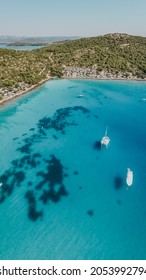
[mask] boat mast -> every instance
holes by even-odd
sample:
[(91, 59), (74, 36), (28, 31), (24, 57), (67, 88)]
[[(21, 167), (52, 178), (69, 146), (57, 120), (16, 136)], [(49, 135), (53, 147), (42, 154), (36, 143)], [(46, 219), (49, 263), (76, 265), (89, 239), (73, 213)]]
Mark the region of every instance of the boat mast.
[(105, 138), (107, 136), (107, 132), (108, 126), (106, 126), (105, 134)]

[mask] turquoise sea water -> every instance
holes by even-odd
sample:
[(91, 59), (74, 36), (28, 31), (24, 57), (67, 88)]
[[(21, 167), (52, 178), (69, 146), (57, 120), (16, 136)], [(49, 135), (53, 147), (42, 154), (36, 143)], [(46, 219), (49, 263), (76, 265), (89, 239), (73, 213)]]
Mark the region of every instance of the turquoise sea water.
[[(146, 82), (110, 81), (54, 80), (48, 82), (40, 88), (5, 105), (0, 110), (0, 156), (1, 160), (0, 177), (2, 184), (0, 188), (0, 259), (146, 259), (146, 117), (146, 101), (142, 100), (146, 95)], [(128, 166), (134, 171), (134, 179), (132, 187), (127, 190), (125, 179)], [(103, 135), (108, 124), (108, 134), (111, 140), (108, 149), (100, 146), (100, 141)], [(83, 94), (82, 99), (77, 96)]]

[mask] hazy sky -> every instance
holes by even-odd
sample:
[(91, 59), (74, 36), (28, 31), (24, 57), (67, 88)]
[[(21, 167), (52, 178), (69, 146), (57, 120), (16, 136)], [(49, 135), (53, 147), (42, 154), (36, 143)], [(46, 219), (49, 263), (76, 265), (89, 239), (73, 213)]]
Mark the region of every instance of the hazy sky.
[(146, 0), (0, 0), (0, 35), (41, 36), (73, 35), (84, 36), (96, 36), (109, 33), (118, 32), (146, 36)]

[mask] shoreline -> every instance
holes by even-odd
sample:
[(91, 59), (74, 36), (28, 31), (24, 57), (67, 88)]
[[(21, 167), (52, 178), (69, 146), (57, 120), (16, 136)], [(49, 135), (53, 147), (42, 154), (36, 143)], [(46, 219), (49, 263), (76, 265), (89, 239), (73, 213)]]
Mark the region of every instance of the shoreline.
[(48, 77), (37, 84), (31, 86), (25, 90), (21, 90), (17, 93), (14, 95), (10, 95), (12, 96), (7, 97), (4, 99), (0, 100), (0, 107), (6, 103), (7, 103), (20, 96), (30, 92), (33, 91), (33, 90), (38, 88), (46, 82), (50, 80), (53, 80), (54, 78), (50, 76), (48, 76)]
[[(14, 95), (7, 97), (4, 99), (0, 100), (0, 107), (6, 103), (7, 103), (20, 96), (30, 92), (40, 87), (46, 82), (50, 80), (56, 79), (54, 78), (56, 77), (49, 76), (48, 77), (37, 84), (30, 87), (25, 90), (22, 90), (17, 93)], [(123, 78), (96, 78), (80, 77), (70, 77), (64, 76), (60, 79), (77, 80), (83, 80), (100, 81), (125, 81), (142, 82), (146, 82), (146, 79), (130, 78), (129, 79)]]
[(127, 79), (125, 78), (97, 78), (79, 77), (73, 78), (75, 77), (68, 77), (64, 76), (63, 79), (74, 80), (84, 80), (99, 81), (131, 81), (135, 82), (133, 81), (138, 82), (146, 82), (146, 79), (132, 78)]

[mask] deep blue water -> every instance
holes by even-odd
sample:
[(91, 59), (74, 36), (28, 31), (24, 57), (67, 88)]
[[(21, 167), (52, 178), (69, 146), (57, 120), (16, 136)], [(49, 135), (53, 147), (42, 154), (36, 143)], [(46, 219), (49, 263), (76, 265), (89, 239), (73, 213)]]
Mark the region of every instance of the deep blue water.
[[(146, 95), (146, 82), (107, 81), (55, 80), (48, 82), (38, 89), (19, 98), (1, 107), (0, 112), (0, 156), (1, 160), (0, 177), (2, 184), (0, 188), (0, 259), (146, 259), (146, 139), (146, 101), (142, 100)], [(106, 125), (108, 125), (108, 134), (111, 140), (108, 149), (100, 146), (100, 141), (105, 131)], [(134, 171), (134, 179), (132, 187), (127, 190), (126, 181), (126, 174), (128, 166)], [(78, 94), (84, 94), (83, 98), (78, 98)]]

